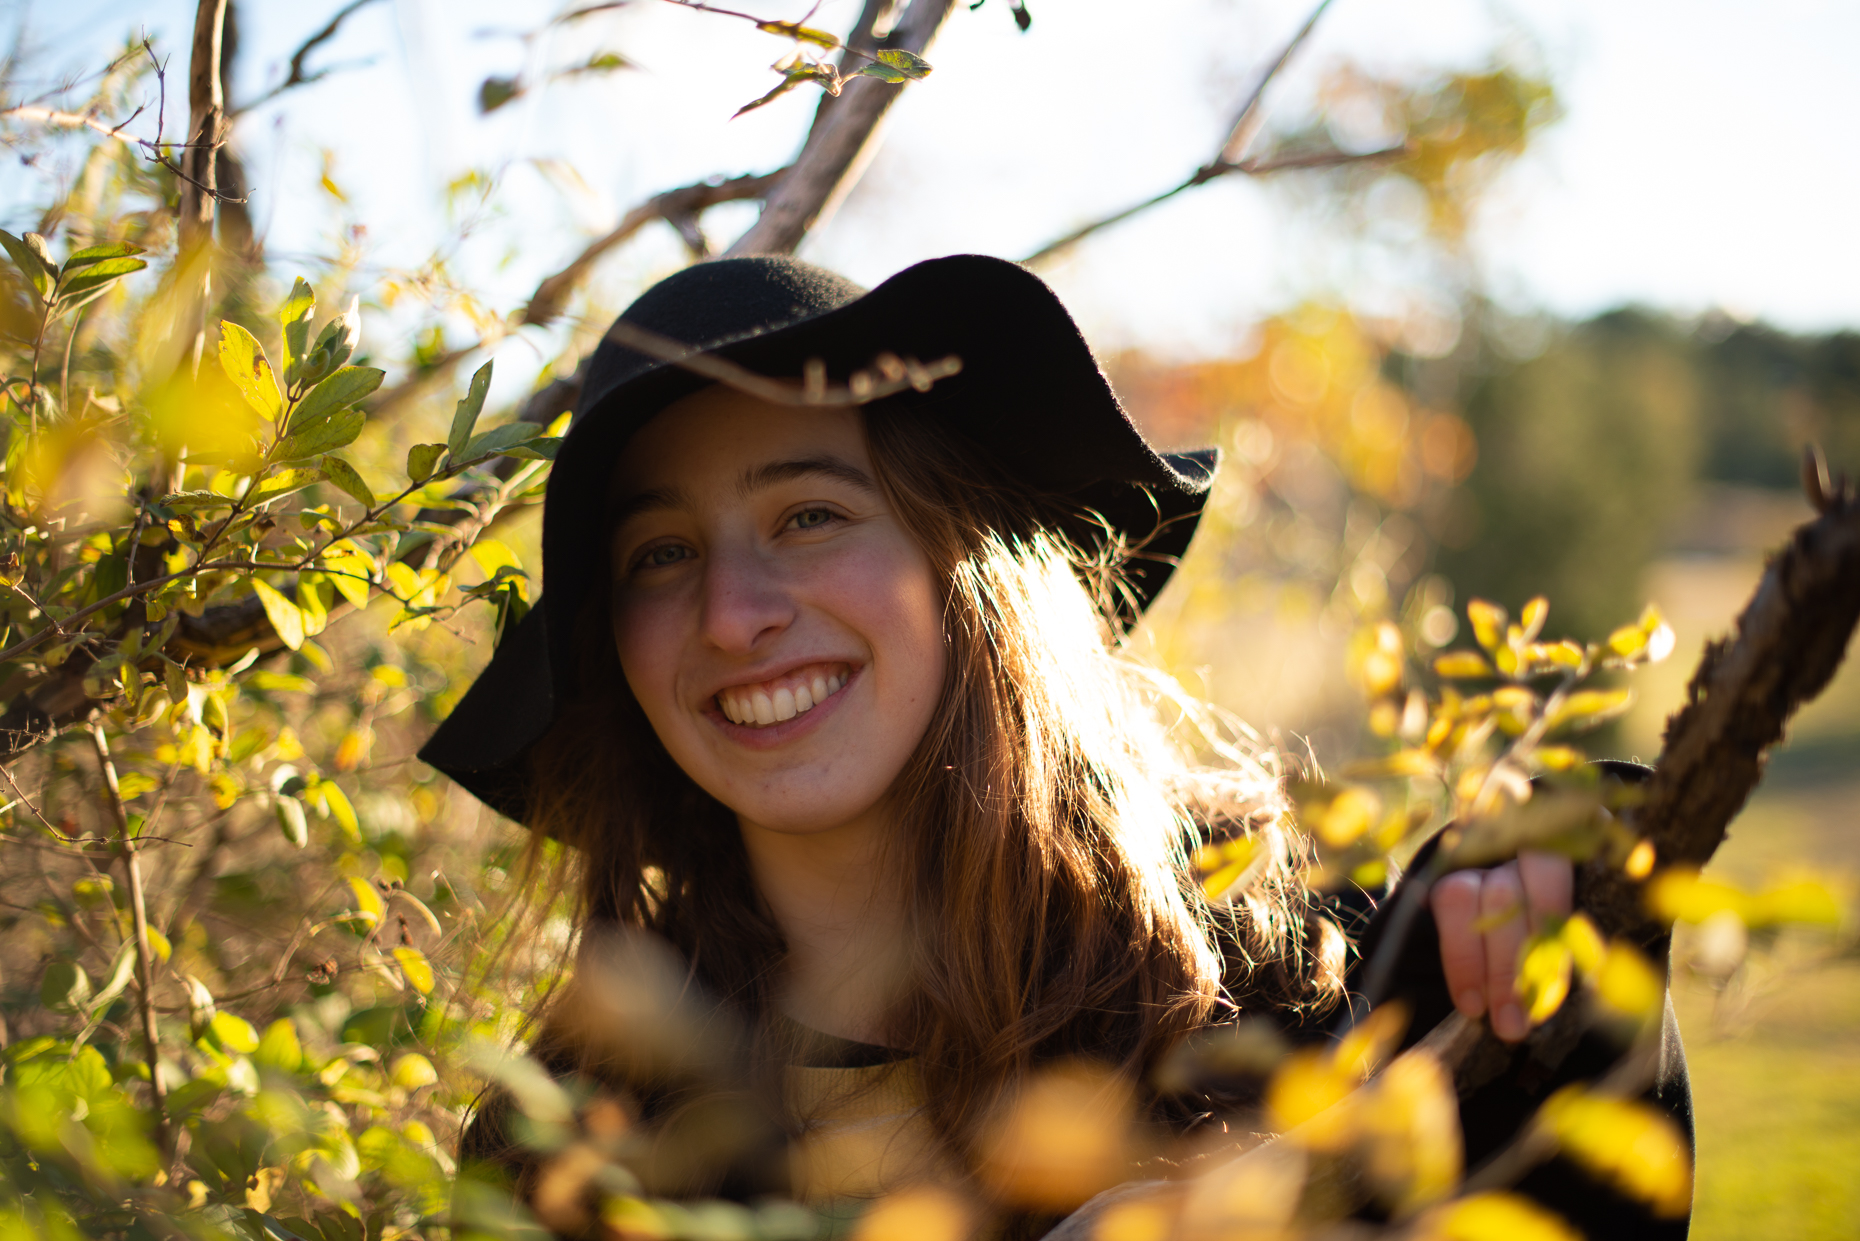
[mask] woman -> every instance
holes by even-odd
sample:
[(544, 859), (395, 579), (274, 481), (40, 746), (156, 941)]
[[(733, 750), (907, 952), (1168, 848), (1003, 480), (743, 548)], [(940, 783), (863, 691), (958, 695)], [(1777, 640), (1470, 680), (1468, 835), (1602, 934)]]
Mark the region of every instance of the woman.
[[(793, 259), (739, 259), (692, 267), (646, 292), (621, 319), (763, 376), (831, 378), (955, 357), (961, 372), (855, 408), (774, 403), (604, 341), (550, 484), (543, 536), (548, 596), (514, 632), (422, 755), (501, 811), (569, 846), (584, 956), (619, 930), (650, 931), (743, 1029), (794, 1155), (781, 1172), (737, 1149), (723, 1178), (662, 1181), (700, 1193), (785, 1186), (808, 1201), (876, 1194), (919, 1179), (972, 1181), (998, 1108), (1039, 1066), (1081, 1062), (1112, 1067), (1139, 1084), (1141, 1114), (1174, 1132), (1213, 1122), (1237, 1097), (1162, 1094), (1151, 1071), (1190, 1034), (1242, 1014), (1315, 1033), (1346, 993), (1348, 907), (1327, 908), (1300, 884), (1305, 844), (1287, 831), (1270, 757), (1212, 740), (1220, 764), (1193, 766), (1164, 720), (1207, 718), (1177, 688), (1119, 656), (1115, 639), (1157, 593), (1192, 536), (1214, 470), (1214, 453), (1158, 455), (1123, 414), (1066, 311), (1036, 277), (999, 260), (960, 256), (915, 266), (870, 292)], [(1569, 912), (1569, 863), (1533, 855), (1492, 871), (1457, 874), (1431, 894), (1438, 934), (1405, 958), (1418, 1024), (1453, 1005), (1513, 1041), (1529, 1031), (1512, 989), (1518, 947), (1531, 924)], [(615, 1046), (567, 1000), (543, 1018), (534, 1047), (550, 1065), (623, 1086), (653, 1122), (690, 1114), (694, 1093)], [(1197, 844), (1227, 836), (1253, 839), (1257, 863), (1232, 901), (1207, 902), (1187, 861)], [(521, 1161), (495, 1103), (467, 1137), (467, 1153)], [(1647, 1219), (1603, 1192), (1600, 1218)], [(1555, 1204), (1580, 1217), (1593, 1197)]]

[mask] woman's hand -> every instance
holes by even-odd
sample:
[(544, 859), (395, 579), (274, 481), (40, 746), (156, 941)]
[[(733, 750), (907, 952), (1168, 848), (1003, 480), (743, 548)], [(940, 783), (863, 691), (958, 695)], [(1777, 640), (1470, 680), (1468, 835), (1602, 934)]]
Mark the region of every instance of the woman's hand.
[(1428, 895), (1438, 929), (1446, 985), (1460, 1013), (1475, 1020), (1489, 1012), (1492, 1030), (1502, 1041), (1517, 1042), (1527, 1035), (1530, 1027), (1515, 990), (1520, 951), (1527, 935), (1538, 931), (1546, 919), (1568, 916), (1572, 909), (1573, 865), (1564, 855), (1526, 850), (1517, 860), (1492, 869), (1457, 871), (1436, 882)]

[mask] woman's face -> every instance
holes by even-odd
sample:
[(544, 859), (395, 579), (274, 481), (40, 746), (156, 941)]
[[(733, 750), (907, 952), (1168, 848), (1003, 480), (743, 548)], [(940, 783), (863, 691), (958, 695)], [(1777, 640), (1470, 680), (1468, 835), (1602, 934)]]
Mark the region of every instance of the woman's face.
[(942, 593), (930, 563), (896, 517), (877, 484), (858, 412), (774, 406), (718, 385), (673, 404), (633, 437), (617, 466), (612, 554), (614, 636), (625, 678), (662, 743), (683, 770), (747, 824), (785, 833), (815, 833), (883, 814), (886, 795), (927, 729), (943, 683)]

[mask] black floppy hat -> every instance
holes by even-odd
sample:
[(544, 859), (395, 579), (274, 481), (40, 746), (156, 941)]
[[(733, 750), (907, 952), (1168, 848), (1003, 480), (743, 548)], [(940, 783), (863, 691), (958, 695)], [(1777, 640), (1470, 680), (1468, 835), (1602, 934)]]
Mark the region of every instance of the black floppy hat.
[[(882, 398), (887, 404), (942, 423), (977, 444), (1008, 476), (1063, 499), (1080, 517), (1065, 533), (1086, 547), (1119, 535), (1133, 552), (1123, 570), (1128, 592), (1112, 622), (1126, 626), (1158, 593), (1194, 535), (1218, 459), (1214, 449), (1163, 455), (1150, 446), (1124, 411), (1069, 314), (1045, 282), (1017, 264), (984, 256), (952, 256), (917, 264), (867, 291), (831, 272), (789, 257), (757, 257), (714, 261), (687, 268), (647, 290), (622, 314), (622, 321), (767, 376), (795, 379), (816, 359), (837, 383), (886, 354), (928, 362), (952, 356), (960, 360), (959, 374)], [(710, 379), (621, 345), (609, 335), (596, 349), (577, 409), (547, 485), (543, 532), (544, 596), (502, 640), (491, 661), (418, 755), (509, 818), (525, 818), (526, 752), (546, 733), (575, 693), (574, 631), (577, 615), (607, 574), (605, 500), (614, 465), (629, 438), (666, 406), (709, 385)]]

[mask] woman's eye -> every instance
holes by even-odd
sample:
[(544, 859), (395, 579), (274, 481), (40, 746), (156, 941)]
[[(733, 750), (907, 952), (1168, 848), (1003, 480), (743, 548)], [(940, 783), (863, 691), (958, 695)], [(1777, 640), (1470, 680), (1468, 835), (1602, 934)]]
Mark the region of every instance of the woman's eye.
[(679, 562), (687, 558), (691, 550), (681, 545), (672, 544), (650, 548), (639, 557), (637, 564), (644, 568), (665, 567)]
[(819, 528), (831, 522), (836, 515), (828, 509), (814, 509), (801, 511), (789, 520), (795, 529), (806, 530)]

